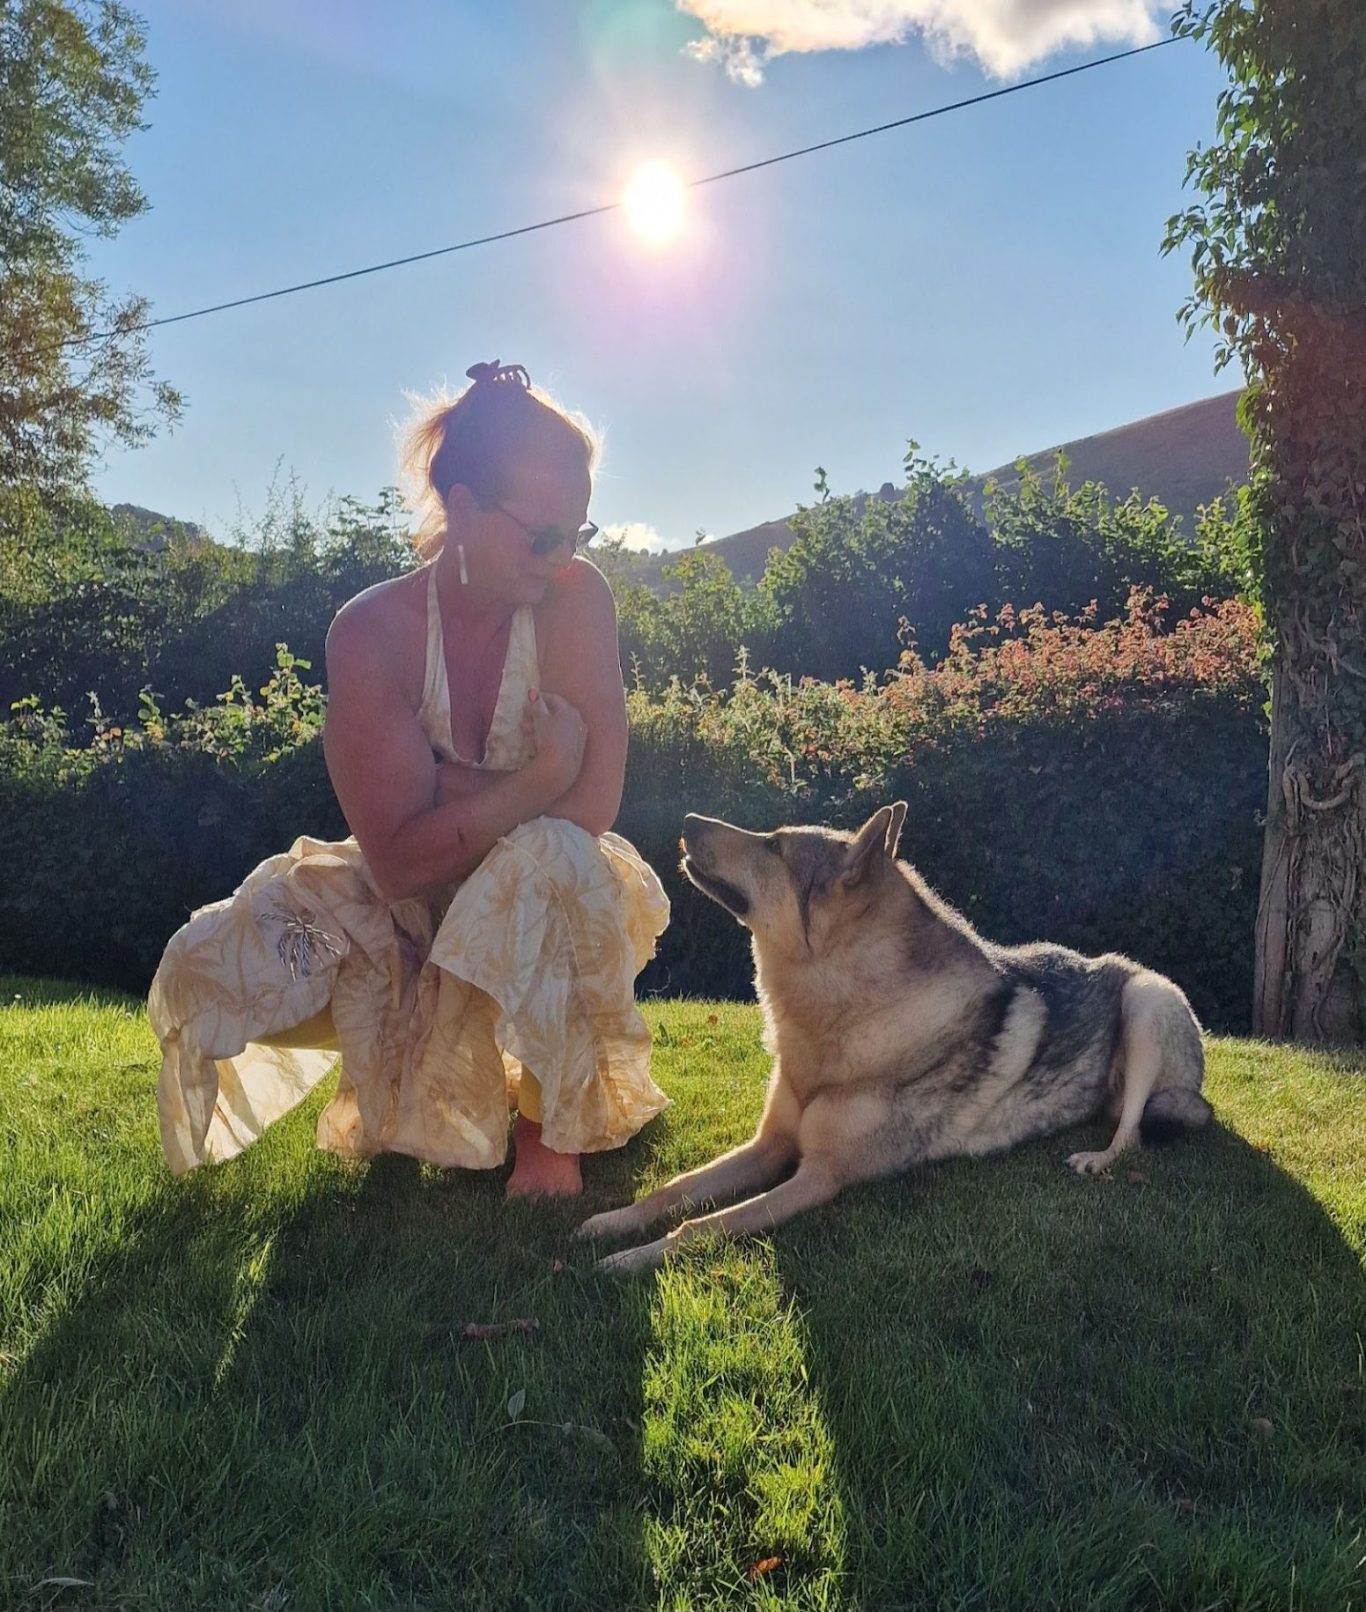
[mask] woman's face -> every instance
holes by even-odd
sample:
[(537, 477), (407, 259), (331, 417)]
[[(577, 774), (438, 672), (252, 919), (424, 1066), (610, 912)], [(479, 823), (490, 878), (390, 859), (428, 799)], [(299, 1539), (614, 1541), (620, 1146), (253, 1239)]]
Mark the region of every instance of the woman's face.
[[(455, 541), (463, 543), (470, 584), (511, 605), (538, 605), (557, 572), (568, 566), (575, 552), (575, 536), (586, 521), (592, 483), (583, 451), (562, 449), (528, 453), (512, 463), (499, 499), (482, 508), (464, 488), (453, 489), (448, 529)], [(547, 549), (547, 540), (558, 535), (562, 541)]]

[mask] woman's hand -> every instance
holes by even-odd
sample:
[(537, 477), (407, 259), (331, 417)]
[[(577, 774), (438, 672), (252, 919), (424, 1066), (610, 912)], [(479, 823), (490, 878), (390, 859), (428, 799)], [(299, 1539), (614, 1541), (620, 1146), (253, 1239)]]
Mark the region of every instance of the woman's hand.
[(534, 756), (534, 764), (544, 777), (552, 799), (556, 799), (570, 788), (577, 778), (581, 769), (587, 737), (587, 727), (578, 709), (563, 697), (533, 689), (529, 694), (524, 719)]

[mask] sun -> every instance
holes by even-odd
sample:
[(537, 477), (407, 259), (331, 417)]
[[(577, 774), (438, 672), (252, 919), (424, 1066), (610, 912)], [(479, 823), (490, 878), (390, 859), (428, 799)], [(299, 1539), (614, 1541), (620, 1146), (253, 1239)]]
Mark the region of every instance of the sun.
[(675, 170), (663, 161), (651, 161), (637, 169), (621, 196), (621, 204), (628, 220), (637, 233), (653, 246), (664, 246), (677, 235), (682, 225), (685, 211), (685, 187)]

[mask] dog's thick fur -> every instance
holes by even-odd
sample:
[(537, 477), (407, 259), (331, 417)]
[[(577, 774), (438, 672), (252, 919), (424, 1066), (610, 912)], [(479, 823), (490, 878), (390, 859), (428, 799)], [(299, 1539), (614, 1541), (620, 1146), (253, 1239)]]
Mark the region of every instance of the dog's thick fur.
[(752, 930), (757, 988), (774, 1063), (763, 1116), (753, 1140), (627, 1207), (591, 1218), (580, 1230), (586, 1236), (640, 1239), (652, 1223), (676, 1208), (740, 1198), (736, 1206), (685, 1222), (665, 1238), (631, 1247), (600, 1262), (622, 1272), (651, 1268), (675, 1245), (707, 1232), (739, 1236), (762, 1231), (835, 1196), (846, 1184), (888, 1176), (924, 1161), (997, 1151), (1108, 1112), (1118, 1125), (1108, 1149), (1072, 1155), (1068, 1162), (1079, 1173), (1097, 1173), (1136, 1142), (1203, 1125), (1212, 1112), (1200, 1093), (1204, 1064), (1201, 1029), (1184, 995), (1171, 981), (1115, 953), (1091, 959), (1056, 945), (998, 946), (982, 938), (894, 854), (907, 808), (901, 802), (877, 812), (855, 836), (819, 827), (754, 834), (716, 820), (688, 816), (683, 837), (685, 874)]

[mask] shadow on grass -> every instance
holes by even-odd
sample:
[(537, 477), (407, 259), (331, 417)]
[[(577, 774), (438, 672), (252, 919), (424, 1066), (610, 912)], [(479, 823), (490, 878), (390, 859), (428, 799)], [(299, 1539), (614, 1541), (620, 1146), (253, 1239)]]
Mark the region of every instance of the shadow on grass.
[[(630, 1196), (651, 1139), (586, 1165), (590, 1195), (576, 1205), (504, 1204), (501, 1174), (442, 1173), (394, 1155), (354, 1168), (313, 1150), (311, 1130), (320, 1095), (240, 1159), (172, 1181), (152, 1162), (101, 1248), (68, 1248), (60, 1266), (66, 1294), (0, 1393), (0, 1597), (7, 1606), (234, 1607), (296, 1612), (315, 1607), (594, 1607), (652, 1604), (638, 1512), (642, 1362), (648, 1336), (649, 1294), (556, 1266), (582, 1213)], [(463, 1326), (526, 1320), (536, 1328), (467, 1341)], [(52, 1576), (88, 1580), (94, 1588), (35, 1585)]]
[(830, 1431), (846, 1529), (847, 1605), (866, 1609), (931, 1608), (1342, 1607), (1361, 1594), (1366, 1512), (1366, 1281), (1361, 1260), (1313, 1195), (1234, 1133), (1217, 1128), (1203, 1137), (1121, 1160), (1110, 1179), (1080, 1180), (1059, 1170), (1074, 1141), (1060, 1136), (1000, 1159), (956, 1162), (854, 1194), (776, 1237), (779, 1274), (803, 1318), (807, 1369)]

